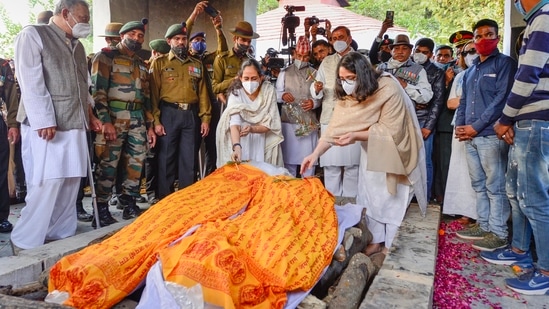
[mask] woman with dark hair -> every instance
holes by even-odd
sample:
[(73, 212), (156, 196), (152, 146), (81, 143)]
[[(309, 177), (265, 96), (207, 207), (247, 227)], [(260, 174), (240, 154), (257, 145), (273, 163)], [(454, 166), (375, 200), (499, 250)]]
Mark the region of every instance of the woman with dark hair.
[(421, 134), (412, 103), (398, 82), (389, 74), (376, 71), (365, 57), (358, 53), (352, 52), (343, 57), (338, 64), (338, 77), (335, 91), (338, 101), (333, 111), (333, 115), (314, 152), (302, 161), (302, 172), (312, 166), (319, 156), (333, 146), (343, 146), (359, 142), (361, 147), (357, 204), (367, 208), (368, 226), (373, 235), (373, 240), (366, 250), (366, 255), (380, 252), (387, 253), (404, 216), (406, 210), (414, 193), (424, 214), (427, 206), (425, 156)]
[(253, 59), (248, 59), (242, 63), (240, 71), (228, 89), (229, 96), (226, 109), (221, 116), (217, 130), (217, 166), (220, 167), (229, 161), (240, 162), (244, 160), (262, 161), (278, 166), (283, 166), (282, 154), (280, 145), (283, 140), (280, 117), (277, 106), (276, 91), (273, 85), (264, 79), (259, 62)]

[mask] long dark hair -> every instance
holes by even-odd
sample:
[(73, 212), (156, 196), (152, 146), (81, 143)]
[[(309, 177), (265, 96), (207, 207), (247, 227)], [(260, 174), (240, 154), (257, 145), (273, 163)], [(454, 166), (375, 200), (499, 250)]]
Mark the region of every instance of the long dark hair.
[[(367, 59), (361, 54), (357, 52), (351, 52), (342, 57), (342, 58), (339, 62), (336, 71), (336, 76), (339, 76), (339, 68), (342, 67), (356, 74), (356, 87), (352, 95), (360, 102), (364, 100), (378, 89), (378, 79), (382, 73), (375, 69)], [(342, 99), (347, 95), (340, 83), (336, 83), (335, 91), (337, 99)]]
[(246, 60), (241, 64), (241, 67), (237, 75), (238, 78), (233, 79), (233, 80), (228, 88), (227, 93), (231, 93), (237, 96), (238, 96), (238, 92), (237, 90), (242, 88), (243, 87), (240, 79), (242, 77), (244, 69), (251, 66), (252, 67), (257, 71), (260, 78), (263, 76), (260, 63), (256, 60), (250, 58)]

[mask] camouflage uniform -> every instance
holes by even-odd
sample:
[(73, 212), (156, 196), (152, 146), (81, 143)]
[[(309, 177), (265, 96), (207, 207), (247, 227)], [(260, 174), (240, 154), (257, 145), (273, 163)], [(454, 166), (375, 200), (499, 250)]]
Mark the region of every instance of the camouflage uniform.
[(120, 42), (116, 48), (105, 48), (94, 57), (92, 65), (92, 81), (94, 85), (93, 93), (98, 117), (103, 123), (110, 122), (114, 125), (117, 135), (116, 140), (105, 143), (103, 134), (98, 134), (96, 138), (96, 149), (103, 153), (95, 153), (101, 160), (96, 171), (97, 185), (97, 201), (105, 204), (110, 198), (112, 185), (115, 180), (119, 161), (126, 166), (122, 176), (122, 193), (136, 198), (140, 197), (140, 181), (143, 164), (147, 150), (146, 122), (145, 118), (150, 116), (150, 103), (149, 76), (147, 68), (143, 60), (136, 55), (130, 56)]

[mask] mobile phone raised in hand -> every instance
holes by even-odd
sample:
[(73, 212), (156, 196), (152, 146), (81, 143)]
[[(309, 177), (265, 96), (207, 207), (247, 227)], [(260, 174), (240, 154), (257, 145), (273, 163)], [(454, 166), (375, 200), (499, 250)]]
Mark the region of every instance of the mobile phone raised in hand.
[(205, 12), (213, 18), (217, 17), (219, 13), (214, 7), (209, 4), (207, 4), (207, 5), (204, 10), (205, 10)]
[(394, 19), (394, 11), (389, 10), (387, 11), (386, 12), (386, 20), (390, 20), (393, 21)]

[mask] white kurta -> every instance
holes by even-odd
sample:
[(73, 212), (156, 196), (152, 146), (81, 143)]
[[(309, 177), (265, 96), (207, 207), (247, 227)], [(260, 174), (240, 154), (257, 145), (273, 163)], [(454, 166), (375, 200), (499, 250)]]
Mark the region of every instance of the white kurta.
[[(66, 131), (57, 131), (53, 139), (47, 141), (38, 136), (37, 130), (57, 126), (52, 99), (46, 85), (41, 60), (41, 54), (44, 48), (38, 32), (33, 27), (26, 27), (18, 36), (15, 43), (16, 69), (21, 87), (22, 97), (21, 101), (26, 110), (30, 125), (22, 124), (22, 158), (26, 177), (28, 193), (26, 199), (26, 205), (21, 212), (21, 217), (11, 234), (11, 240), (18, 247), (25, 249), (37, 247), (43, 244), (45, 240), (54, 240), (68, 237), (75, 234), (77, 224), (75, 207), (77, 192), (80, 182), (80, 178), (87, 175), (88, 150), (85, 127)], [(88, 111), (83, 109), (80, 115), (84, 120), (85, 125), (85, 113)], [(73, 102), (83, 107), (89, 102)], [(67, 65), (74, 64), (67, 58)], [(79, 91), (79, 89), (67, 89), (67, 91)]]

